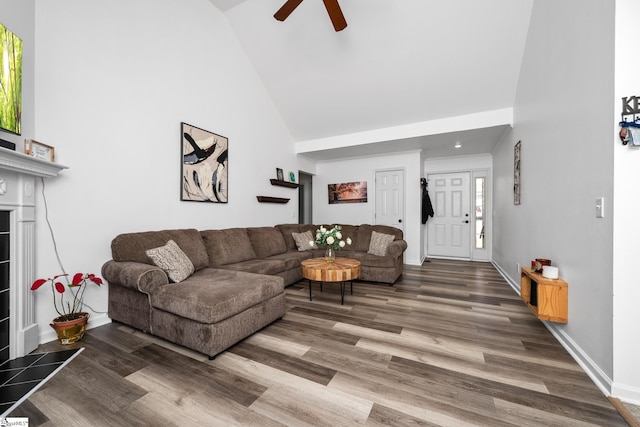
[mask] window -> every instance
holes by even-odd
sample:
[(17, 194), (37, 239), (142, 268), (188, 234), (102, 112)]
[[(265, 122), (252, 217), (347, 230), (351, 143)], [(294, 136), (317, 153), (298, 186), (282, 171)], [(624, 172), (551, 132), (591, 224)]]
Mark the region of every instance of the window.
[(485, 249), (485, 209), (486, 205), (485, 201), (486, 193), (485, 189), (486, 177), (476, 177), (475, 182), (475, 249)]

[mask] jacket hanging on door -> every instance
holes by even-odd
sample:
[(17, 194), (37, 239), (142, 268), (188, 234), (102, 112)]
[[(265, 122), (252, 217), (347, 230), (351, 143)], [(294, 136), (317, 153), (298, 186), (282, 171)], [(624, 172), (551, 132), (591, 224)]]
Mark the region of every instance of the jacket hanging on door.
[(426, 224), (429, 216), (434, 217), (434, 212), (433, 208), (427, 188), (426, 181), (423, 177), (421, 180), (422, 188), (422, 224)]

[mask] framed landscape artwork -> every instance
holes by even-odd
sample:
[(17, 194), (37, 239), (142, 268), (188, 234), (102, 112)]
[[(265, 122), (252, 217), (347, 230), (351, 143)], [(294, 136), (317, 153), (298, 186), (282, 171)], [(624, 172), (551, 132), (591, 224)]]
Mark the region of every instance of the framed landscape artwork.
[(12, 133), (20, 135), (21, 131), (22, 99), (22, 40), (0, 23), (0, 128)]
[(334, 184), (328, 184), (328, 194), (329, 204), (352, 203), (367, 203), (367, 181), (362, 181), (360, 182), (353, 182)]
[(194, 201), (218, 203), (228, 203), (228, 138), (188, 124), (183, 122), (181, 126), (181, 137), (182, 159), (181, 173), (182, 177), (181, 200), (186, 201)]

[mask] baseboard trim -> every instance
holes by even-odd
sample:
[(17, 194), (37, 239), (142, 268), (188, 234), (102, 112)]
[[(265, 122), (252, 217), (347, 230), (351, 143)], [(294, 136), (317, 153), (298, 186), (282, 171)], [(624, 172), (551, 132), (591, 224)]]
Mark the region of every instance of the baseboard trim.
[(613, 382), (599, 367), (582, 349), (575, 341), (555, 324), (551, 324), (550, 322), (542, 321), (545, 326), (549, 329), (554, 336), (588, 375), (605, 396), (610, 396)]
[(617, 397), (622, 401), (633, 405), (640, 406), (640, 388), (614, 382), (612, 388), (611, 395)]

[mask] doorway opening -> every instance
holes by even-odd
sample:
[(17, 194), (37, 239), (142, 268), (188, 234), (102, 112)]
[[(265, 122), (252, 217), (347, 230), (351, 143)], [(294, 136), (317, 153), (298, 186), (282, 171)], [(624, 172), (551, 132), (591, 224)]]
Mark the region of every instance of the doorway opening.
[(312, 210), (313, 206), (312, 201), (312, 193), (313, 175), (307, 173), (299, 170), (298, 174), (300, 187), (299, 185), (298, 210), (298, 224), (312, 224), (313, 222)]

